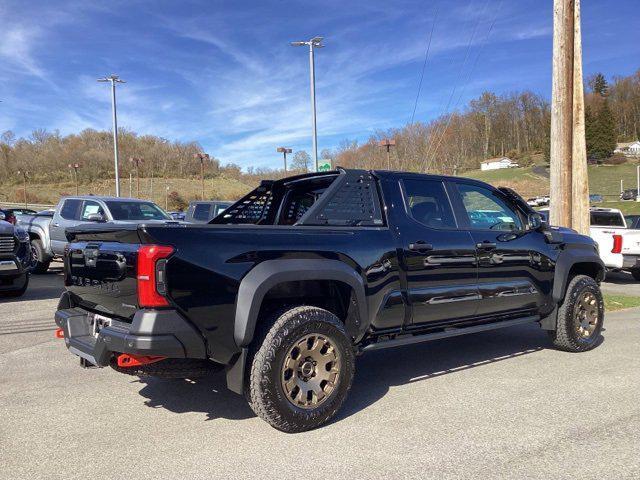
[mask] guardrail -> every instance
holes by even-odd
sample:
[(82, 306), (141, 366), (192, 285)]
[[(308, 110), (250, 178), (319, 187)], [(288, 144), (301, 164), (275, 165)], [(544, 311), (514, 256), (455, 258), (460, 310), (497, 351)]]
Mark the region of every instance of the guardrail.
[(8, 208), (30, 208), (34, 210), (44, 210), (50, 208), (52, 208), (56, 205), (52, 204), (45, 204), (27, 203), (26, 206), (24, 202), (5, 202), (0, 202), (0, 206)]

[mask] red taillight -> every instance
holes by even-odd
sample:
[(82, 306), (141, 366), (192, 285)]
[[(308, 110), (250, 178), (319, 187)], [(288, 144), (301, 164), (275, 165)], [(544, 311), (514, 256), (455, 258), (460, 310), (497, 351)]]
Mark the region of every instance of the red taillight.
[(613, 235), (613, 247), (611, 251), (611, 253), (617, 253), (615, 254), (621, 253), (622, 249), (623, 237), (620, 235)]
[(162, 307), (170, 305), (164, 295), (166, 291), (165, 270), (166, 258), (172, 254), (174, 250), (171, 246), (147, 245), (143, 245), (138, 249), (137, 266), (137, 281), (138, 303), (140, 307)]

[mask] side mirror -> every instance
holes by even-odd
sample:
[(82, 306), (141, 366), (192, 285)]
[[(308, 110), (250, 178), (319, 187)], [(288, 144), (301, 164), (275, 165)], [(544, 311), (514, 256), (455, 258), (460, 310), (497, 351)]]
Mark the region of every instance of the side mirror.
[(94, 213), (87, 216), (87, 220), (91, 222), (96, 222), (101, 223), (99, 222), (104, 222), (105, 220), (102, 214), (98, 213)]
[(0, 212), (0, 221), (3, 220), (7, 219), (6, 218), (5, 214), (2, 212)]
[(538, 230), (542, 228), (544, 224), (543, 217), (538, 213), (532, 213), (528, 215), (528, 226), (530, 230)]

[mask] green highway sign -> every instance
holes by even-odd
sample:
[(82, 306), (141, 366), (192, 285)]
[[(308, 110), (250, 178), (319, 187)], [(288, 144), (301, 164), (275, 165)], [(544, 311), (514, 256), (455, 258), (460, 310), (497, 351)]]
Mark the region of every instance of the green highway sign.
[(318, 167), (317, 171), (320, 172), (326, 172), (332, 170), (332, 164), (331, 160), (319, 160), (318, 163)]

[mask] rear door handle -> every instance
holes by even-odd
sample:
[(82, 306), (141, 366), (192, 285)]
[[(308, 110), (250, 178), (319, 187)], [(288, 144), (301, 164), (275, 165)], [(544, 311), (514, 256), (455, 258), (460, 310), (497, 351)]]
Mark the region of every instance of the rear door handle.
[(476, 248), (480, 250), (493, 250), (497, 248), (497, 244), (493, 242), (485, 241), (476, 244)]
[(52, 226), (56, 227), (60, 227), (60, 224), (58, 223), (53, 223)]
[(409, 250), (414, 251), (428, 251), (433, 250), (433, 245), (420, 240), (421, 241), (417, 241), (414, 243), (410, 243), (409, 246)]

